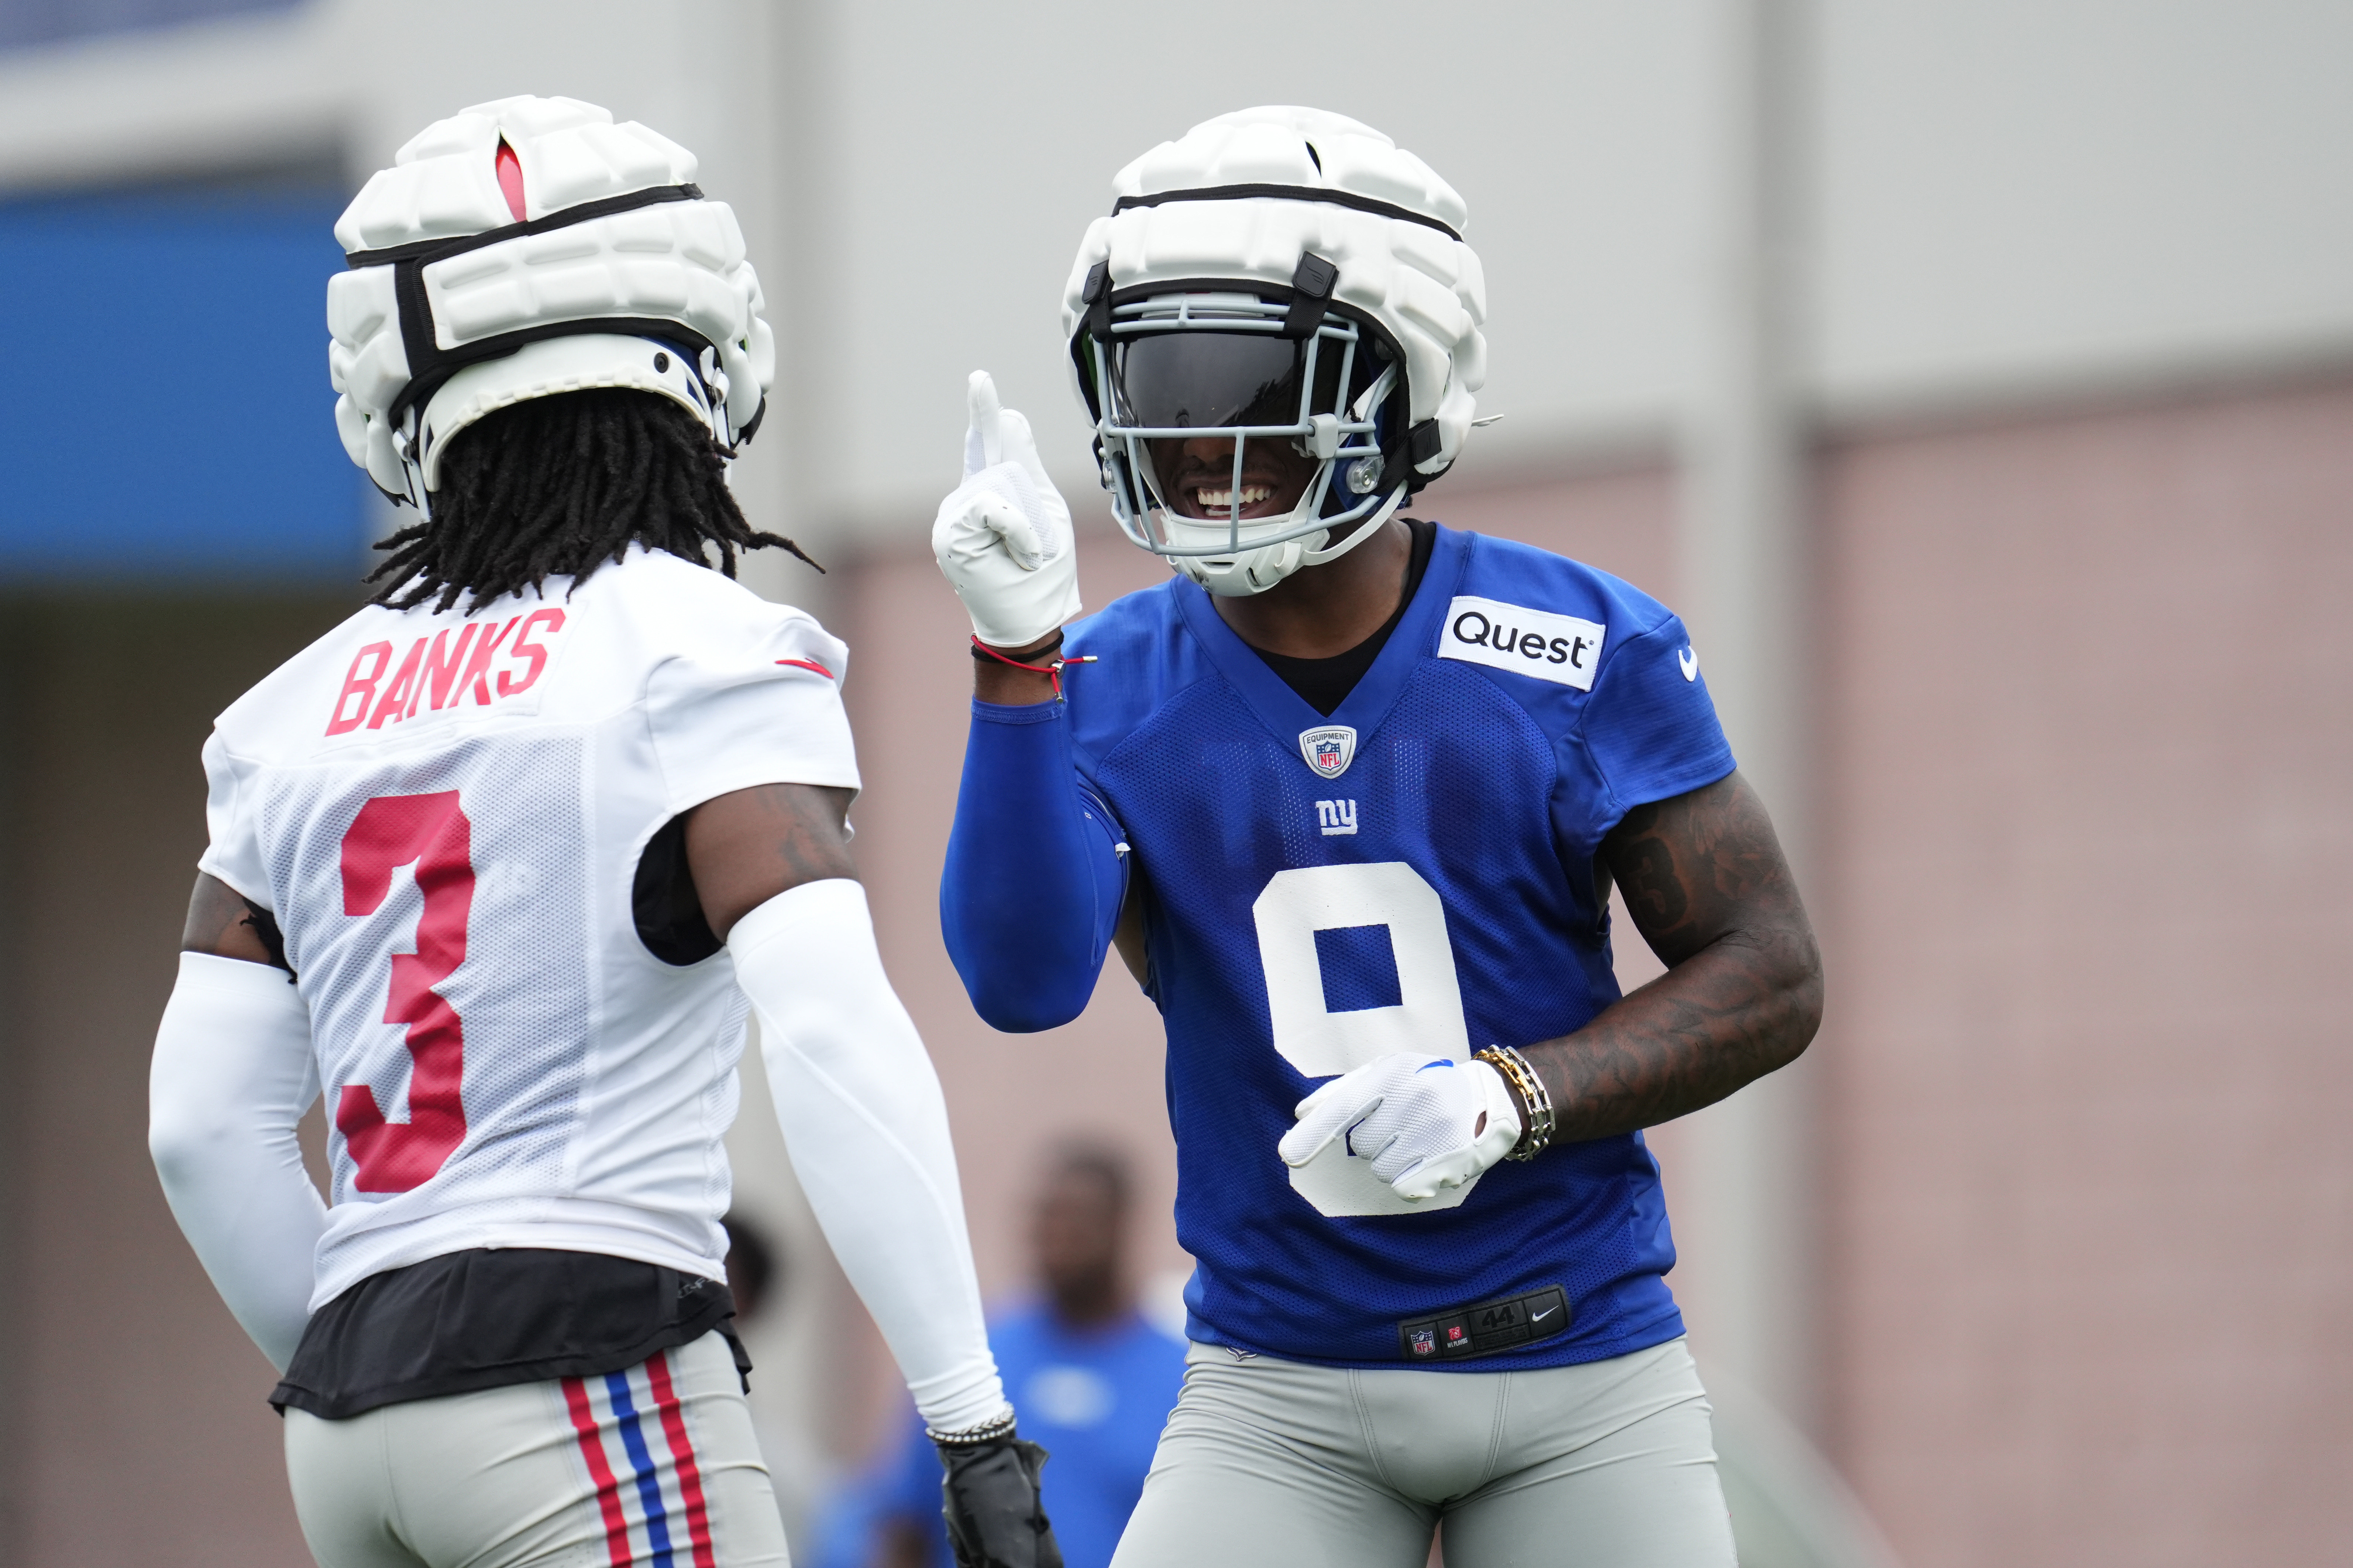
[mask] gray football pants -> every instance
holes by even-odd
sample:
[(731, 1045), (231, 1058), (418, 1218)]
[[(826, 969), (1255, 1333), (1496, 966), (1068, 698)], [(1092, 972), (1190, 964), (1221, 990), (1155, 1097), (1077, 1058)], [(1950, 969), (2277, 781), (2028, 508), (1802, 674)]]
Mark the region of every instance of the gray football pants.
[(1434, 1528), (1442, 1521), (1446, 1568), (1735, 1568), (1735, 1547), (1713, 1451), (1709, 1406), (1683, 1340), (1607, 1361), (1541, 1371), (1500, 1373), (1332, 1369), (1261, 1357), (1238, 1361), (1221, 1348), (1196, 1344), (1139, 1502), (1118, 1547), (1113, 1568), (1424, 1568)]
[(728, 1344), (715, 1331), (609, 1377), (564, 1378), (387, 1405), (345, 1420), (325, 1420), (296, 1409), (286, 1412), (285, 1440), (290, 1479), (304, 1538), (322, 1568), (596, 1568), (667, 1561), (679, 1568), (786, 1568), (783, 1528)]

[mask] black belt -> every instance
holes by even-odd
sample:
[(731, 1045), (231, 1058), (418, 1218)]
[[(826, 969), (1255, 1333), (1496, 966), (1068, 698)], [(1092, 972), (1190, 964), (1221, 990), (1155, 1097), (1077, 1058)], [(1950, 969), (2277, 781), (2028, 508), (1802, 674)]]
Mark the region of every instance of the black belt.
[(1435, 1315), (1398, 1322), (1400, 1353), (1409, 1362), (1449, 1361), (1495, 1353), (1554, 1337), (1567, 1329), (1571, 1315), (1565, 1290), (1556, 1284), (1522, 1294), (1492, 1300)]

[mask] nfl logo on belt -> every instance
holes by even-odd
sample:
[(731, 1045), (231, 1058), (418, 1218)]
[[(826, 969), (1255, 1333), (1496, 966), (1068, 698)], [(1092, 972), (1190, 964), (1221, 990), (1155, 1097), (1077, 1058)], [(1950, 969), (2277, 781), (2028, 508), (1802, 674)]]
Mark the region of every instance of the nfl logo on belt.
[(1303, 755), (1307, 763), (1319, 777), (1334, 780), (1345, 773), (1352, 761), (1356, 744), (1356, 731), (1350, 726), (1335, 725), (1312, 729), (1301, 733), (1299, 740)]
[(1433, 1331), (1425, 1329), (1412, 1331), (1410, 1336), (1411, 1353), (1417, 1356), (1428, 1356), (1435, 1353), (1436, 1348)]

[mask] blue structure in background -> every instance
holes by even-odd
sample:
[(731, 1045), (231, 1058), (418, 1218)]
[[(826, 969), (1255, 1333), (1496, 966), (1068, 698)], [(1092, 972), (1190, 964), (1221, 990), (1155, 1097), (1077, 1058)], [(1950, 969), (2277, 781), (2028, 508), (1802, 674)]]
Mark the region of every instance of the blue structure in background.
[(346, 459), (335, 431), (326, 366), (325, 285), (343, 261), (330, 230), (344, 202), (338, 193), (229, 188), (118, 194), (0, 203), (0, 582), (125, 582), (149, 586), (219, 580), (355, 584), (365, 561), (366, 480)]
[(291, 11), (300, 0), (0, 0), (0, 47), (27, 46), (111, 33), (142, 31), (236, 15)]

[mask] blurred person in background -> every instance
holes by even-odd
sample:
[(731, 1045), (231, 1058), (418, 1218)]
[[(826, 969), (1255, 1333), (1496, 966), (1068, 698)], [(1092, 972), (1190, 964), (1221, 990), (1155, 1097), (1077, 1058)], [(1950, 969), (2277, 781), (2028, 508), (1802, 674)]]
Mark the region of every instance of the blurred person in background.
[[(1176, 1401), (1184, 1372), (1184, 1344), (1140, 1312), (1128, 1264), (1130, 1173), (1126, 1159), (1106, 1149), (1074, 1144), (1062, 1150), (1044, 1174), (1031, 1207), (1029, 1237), (1039, 1298), (993, 1319), (989, 1335), (998, 1365), (1023, 1414), (1024, 1426), (1053, 1453), (1043, 1479), (1043, 1498), (1069, 1568), (1105, 1568), (1141, 1491), (1163, 1424)], [(820, 1568), (946, 1568), (952, 1560), (942, 1522), (938, 1472), (918, 1423), (911, 1418), (902, 1437), (845, 1501), (818, 1558)]]
[[(945, 943), (980, 1016), (1000, 1030), (1046, 1030), (1082, 1013), (1113, 944), (1165, 1017), (1179, 1242), (1192, 1255), (1187, 1379), (1116, 1559), (1120, 1568), (1419, 1567), (1441, 1522), (1452, 1568), (1567, 1562), (1624, 1568), (1732, 1568), (1735, 1553), (1703, 1390), (1665, 1276), (1675, 1260), (1659, 1173), (1640, 1131), (1709, 1105), (1798, 1057), (1820, 1020), (1821, 973), (1811, 930), (1763, 805), (1738, 774), (1680, 620), (1632, 585), (1558, 555), (1400, 513), (1462, 450), (1485, 372), (1485, 289), (1461, 197), (1421, 161), (1363, 123), (1314, 110), (1272, 106), (1217, 117), (1128, 164), (1067, 276), (1063, 337), (1117, 521), (1176, 574), (1081, 623), (1071, 523), (1023, 421), (974, 375), (963, 482), (938, 509), (934, 552), (970, 614), (976, 700), (941, 896)], [(1667, 972), (1622, 997), (1611, 969), (1612, 885)]]
[[(725, 465), (761, 421), (775, 354), (733, 213), (702, 195), (692, 155), (648, 129), (569, 99), (509, 98), (431, 124), (356, 196), (335, 230), (351, 263), (327, 291), (337, 421), (351, 456), (419, 519), (390, 538), (375, 601), (232, 704), (204, 750), (210, 832), (151, 1070), (151, 1149), (174, 1215), (227, 1306), (276, 1368), (290, 1488), (308, 1545), (326, 1568), (645, 1563), (783, 1566), (786, 1540), (744, 1400), (749, 1365), (729, 1324), (726, 1152), (747, 1010), (756, 1010), (778, 1120), (810, 1205), (890, 1344), (944, 1464), (959, 1555), (975, 1567), (1060, 1568), (1036, 1493), (1042, 1452), (1019, 1439), (986, 1339), (943, 1097), (926, 1053), (882, 970), (844, 815), (860, 782), (839, 689), (847, 650), (803, 612), (766, 603), (731, 581), (737, 552), (791, 542), (751, 529), (729, 491)], [(326, 1088), (332, 1204), (304, 1173), (294, 1127)]]

